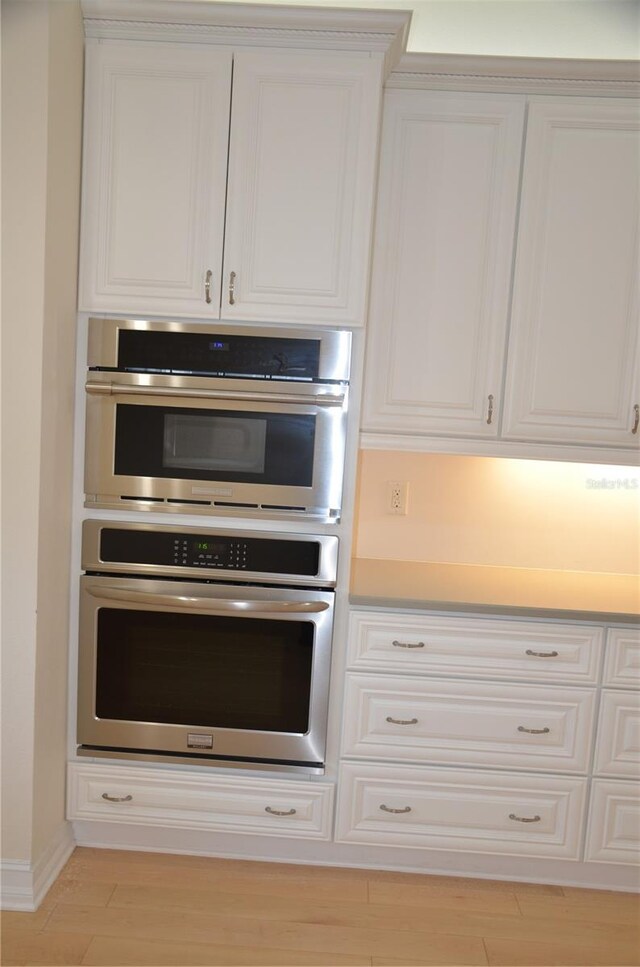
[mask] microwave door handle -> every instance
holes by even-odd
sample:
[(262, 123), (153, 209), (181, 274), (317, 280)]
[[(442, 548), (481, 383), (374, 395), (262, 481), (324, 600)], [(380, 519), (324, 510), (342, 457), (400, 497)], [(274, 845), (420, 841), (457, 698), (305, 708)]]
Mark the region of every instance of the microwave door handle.
[(255, 613), (318, 613), (329, 609), (330, 605), (323, 601), (305, 602), (237, 600), (218, 599), (214, 597), (196, 597), (188, 595), (159, 594), (109, 586), (89, 585), (86, 589), (91, 596), (142, 604), (162, 605), (176, 608), (193, 609), (208, 609), (215, 612)]
[(147, 396), (188, 397), (217, 400), (300, 404), (326, 407), (344, 405), (345, 394), (341, 393), (329, 395), (279, 394), (244, 391), (231, 392), (220, 390), (189, 387), (157, 386), (135, 384), (131, 385), (112, 382), (108, 383), (88, 380), (85, 386), (87, 393), (109, 395), (143, 395)]

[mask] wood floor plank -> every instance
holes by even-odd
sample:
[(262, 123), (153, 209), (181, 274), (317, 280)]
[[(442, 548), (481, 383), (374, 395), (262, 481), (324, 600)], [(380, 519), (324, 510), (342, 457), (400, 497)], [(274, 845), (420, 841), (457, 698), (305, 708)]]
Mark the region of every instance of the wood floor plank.
[(78, 933), (38, 933), (21, 930), (17, 932), (2, 930), (2, 967), (24, 967), (24, 965), (43, 965), (43, 967), (58, 967), (58, 965), (80, 965), (92, 938)]
[(91, 879), (78, 879), (70, 877), (60, 877), (56, 881), (46, 897), (54, 903), (71, 903), (83, 905), (106, 906), (116, 887), (116, 882), (103, 882)]
[(371, 880), (369, 884), (369, 902), (376, 904), (387, 904), (426, 908), (439, 908), (507, 915), (521, 915), (515, 894), (507, 892), (489, 891), (475, 892), (472, 887), (445, 888), (429, 883), (418, 882), (414, 884), (383, 882)]
[(352, 967), (370, 967), (370, 957), (333, 954), (316, 954), (307, 951), (207, 944), (178, 944), (105, 937), (94, 937), (81, 963), (87, 967), (173, 967), (206, 967), (271, 967)]
[(214, 915), (187, 909), (139, 909), (108, 907), (75, 907), (70, 904), (61, 904), (55, 908), (45, 930), (68, 931), (94, 935), (165, 941), (171, 943), (210, 943), (237, 946), (259, 946), (277, 949), (302, 950), (324, 954), (342, 954), (423, 959), (426, 964), (486, 965), (483, 941), (478, 937), (403, 930), (389, 930), (373, 927), (340, 926), (315, 922), (309, 923)]
[(47, 894), (47, 896), (37, 911), (33, 912), (5, 911), (0, 912), (0, 927), (3, 934), (8, 930), (15, 931), (22, 930), (28, 933), (34, 933), (40, 931), (44, 926), (48, 920), (55, 906)]
[(586, 895), (557, 898), (522, 896), (517, 899), (522, 915), (558, 921), (571, 920), (597, 921), (602, 923), (621, 924), (637, 924), (640, 920), (640, 897), (623, 894), (615, 894), (590, 896), (587, 892)]
[(519, 882), (513, 882), (456, 876), (444, 876), (426, 873), (420, 874), (368, 870), (370, 881), (382, 883), (432, 886), (443, 891), (455, 891), (463, 889), (479, 893), (507, 892), (531, 895), (563, 896), (563, 888), (554, 885)]
[(625, 965), (636, 967), (640, 962), (640, 949), (637, 944), (621, 944), (611, 940), (604, 946), (580, 946), (569, 943), (539, 942), (531, 941), (523, 942), (496, 938), (485, 941), (489, 964), (493, 967), (567, 967), (621, 967)]

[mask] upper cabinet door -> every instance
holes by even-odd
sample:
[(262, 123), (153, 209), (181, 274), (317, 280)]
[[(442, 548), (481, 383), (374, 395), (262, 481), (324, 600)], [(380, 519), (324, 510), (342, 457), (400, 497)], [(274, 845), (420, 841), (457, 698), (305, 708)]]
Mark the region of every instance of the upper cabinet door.
[(242, 51), (235, 55), (221, 317), (360, 325), (364, 322), (376, 160), (382, 62), (375, 58), (307, 53)]
[(85, 142), (81, 269), (79, 309), (218, 318), (219, 314), (231, 76), (231, 52), (194, 45), (88, 41), (85, 113)]
[(497, 434), (501, 391), (524, 116), (524, 98), (517, 96), (457, 95), (416, 90), (392, 90), (386, 93), (368, 351), (365, 371), (364, 430), (491, 437)]
[(538, 98), (532, 103), (529, 117), (516, 268), (504, 430), (505, 436), (515, 439), (633, 447), (638, 443), (638, 290), (639, 118), (637, 102), (598, 98)]

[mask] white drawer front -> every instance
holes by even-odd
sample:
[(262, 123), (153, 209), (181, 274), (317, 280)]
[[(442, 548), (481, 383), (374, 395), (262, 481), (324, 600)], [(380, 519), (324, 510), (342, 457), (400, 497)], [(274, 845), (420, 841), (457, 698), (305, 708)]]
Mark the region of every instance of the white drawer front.
[(217, 776), (189, 775), (157, 769), (145, 770), (114, 766), (99, 766), (71, 763), (68, 768), (68, 818), (198, 829), (209, 829), (319, 839), (330, 839), (333, 792), (333, 784), (254, 778), (225, 778)]
[(354, 611), (351, 616), (349, 638), (349, 665), (354, 668), (405, 672), (538, 681), (554, 681), (581, 684), (596, 683), (605, 629), (595, 627), (473, 618), (444, 618), (425, 615), (387, 614)]
[(602, 694), (594, 772), (599, 774), (633, 778), (640, 778), (640, 693), (603, 690)]
[(569, 772), (587, 772), (594, 718), (595, 692), (589, 689), (572, 689), (535, 685), (509, 685), (377, 676), (350, 673), (347, 677), (343, 755), (458, 764)]
[(534, 777), (445, 769), (369, 766), (345, 762), (341, 768), (336, 839), (342, 842), (522, 855), (551, 856), (578, 859), (586, 795), (586, 779)]
[(599, 862), (630, 864), (640, 863), (640, 788), (637, 783), (597, 779), (592, 785), (585, 860)]
[(640, 629), (612, 628), (608, 630), (603, 684), (609, 686), (631, 688), (640, 688)]

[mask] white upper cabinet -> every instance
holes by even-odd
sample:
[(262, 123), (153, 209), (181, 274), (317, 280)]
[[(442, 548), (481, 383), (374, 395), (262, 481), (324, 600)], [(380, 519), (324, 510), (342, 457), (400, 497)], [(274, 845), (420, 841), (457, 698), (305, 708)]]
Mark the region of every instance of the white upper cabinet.
[(366, 308), (383, 63), (383, 57), (361, 53), (250, 49), (237, 52), (207, 44), (162, 43), (108, 40), (88, 41), (87, 59), (86, 122), (80, 303), (81, 310), (210, 318), (310, 322), (363, 325)]
[(640, 171), (638, 102), (603, 98), (542, 98), (533, 99), (529, 112), (505, 406), (504, 435), (512, 439), (634, 448), (638, 442), (638, 230)]
[(497, 433), (502, 381), (525, 106), (525, 97), (475, 94), (464, 95), (418, 90), (389, 90), (385, 96), (381, 167), (363, 417), (363, 429), (398, 434), (424, 433), (492, 437)]
[[(87, 40), (82, 235), (79, 305), (80, 310), (130, 312), (149, 314), (218, 317), (225, 198), (232, 53), (192, 45)], [(205, 286), (209, 275), (209, 304)]]
[(376, 163), (381, 73), (381, 62), (370, 58), (327, 54), (247, 51), (235, 55), (223, 283), (222, 317), (229, 318), (332, 322), (337, 324), (360, 325), (364, 322)]

